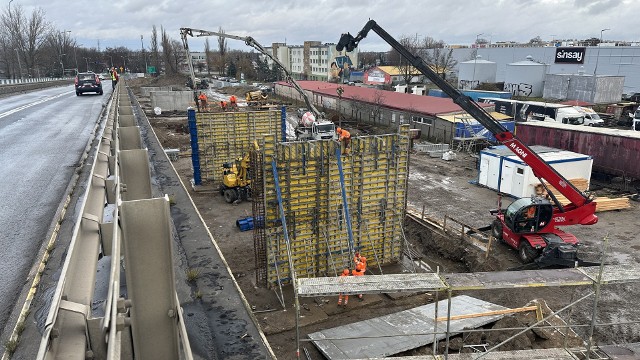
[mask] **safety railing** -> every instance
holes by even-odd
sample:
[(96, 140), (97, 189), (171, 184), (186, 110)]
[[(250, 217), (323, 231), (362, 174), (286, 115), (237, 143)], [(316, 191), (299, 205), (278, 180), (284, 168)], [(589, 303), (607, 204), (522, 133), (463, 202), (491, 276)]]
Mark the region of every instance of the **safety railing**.
[[(122, 359), (149, 358), (193, 359), (175, 288), (171, 228), (168, 197), (152, 198), (148, 154), (142, 146), (139, 129), (136, 125), (132, 106), (123, 81), (116, 88), (109, 104), (88, 182), (61, 275), (46, 322), (37, 359)], [(97, 277), (99, 262), (108, 263), (109, 274), (106, 279)], [(105, 303), (104, 308), (93, 310), (92, 303)], [(120, 281), (122, 271), (126, 277), (126, 288)], [(95, 298), (101, 293), (107, 293), (104, 299)]]

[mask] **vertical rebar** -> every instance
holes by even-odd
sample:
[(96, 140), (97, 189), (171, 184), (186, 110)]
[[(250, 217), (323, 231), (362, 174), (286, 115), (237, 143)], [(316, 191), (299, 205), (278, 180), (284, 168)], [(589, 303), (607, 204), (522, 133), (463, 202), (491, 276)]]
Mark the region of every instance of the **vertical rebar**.
[(600, 263), (599, 269), (598, 276), (595, 283), (595, 296), (593, 304), (592, 316), (587, 344), (586, 353), (586, 360), (590, 360), (590, 353), (593, 339), (593, 335), (595, 327), (596, 321), (598, 304), (600, 295), (600, 291), (605, 258), (606, 250), (609, 238), (609, 234), (607, 234), (604, 239), (603, 247), (602, 247)]
[[(437, 331), (438, 333), (437, 327), (438, 323), (437, 318), (438, 320), (439, 298), (439, 291), (435, 291), (435, 301), (434, 320), (433, 349), (432, 351), (434, 356), (436, 355), (437, 351), (438, 340), (437, 339)], [(437, 265), (436, 269), (436, 273), (439, 277), (439, 265)]]
[(446, 360), (448, 359), (448, 355), (450, 339), (450, 326), (451, 318), (452, 296), (452, 292), (449, 288), (447, 291), (448, 301), (447, 317), (446, 334), (446, 340), (445, 351), (444, 355)]

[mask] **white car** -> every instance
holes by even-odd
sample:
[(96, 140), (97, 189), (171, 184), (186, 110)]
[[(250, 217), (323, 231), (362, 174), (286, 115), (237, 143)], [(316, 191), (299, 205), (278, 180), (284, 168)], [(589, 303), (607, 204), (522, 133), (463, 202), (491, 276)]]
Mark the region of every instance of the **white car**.
[(105, 80), (105, 78), (103, 74), (100, 74), (98, 75), (100, 80), (103, 81), (101, 80)]

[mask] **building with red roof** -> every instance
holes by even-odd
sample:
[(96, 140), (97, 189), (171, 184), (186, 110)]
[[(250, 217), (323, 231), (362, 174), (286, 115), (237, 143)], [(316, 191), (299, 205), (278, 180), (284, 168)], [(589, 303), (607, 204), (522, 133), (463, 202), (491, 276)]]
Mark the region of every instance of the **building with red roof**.
[[(420, 129), (424, 137), (443, 142), (449, 142), (456, 134), (456, 121), (445, 115), (466, 114), (459, 105), (455, 104), (452, 99), (395, 92), (366, 87), (342, 85), (338, 84), (318, 81), (298, 81), (299, 85), (307, 94), (319, 111), (339, 111), (345, 116), (367, 123), (392, 127), (405, 123), (411, 122), (413, 128)], [(304, 101), (298, 92), (287, 82), (278, 82), (275, 86), (276, 94), (300, 101)], [(478, 104), (490, 111), (494, 111), (494, 104)], [(337, 91), (339, 87), (343, 89), (343, 93), (339, 96)]]

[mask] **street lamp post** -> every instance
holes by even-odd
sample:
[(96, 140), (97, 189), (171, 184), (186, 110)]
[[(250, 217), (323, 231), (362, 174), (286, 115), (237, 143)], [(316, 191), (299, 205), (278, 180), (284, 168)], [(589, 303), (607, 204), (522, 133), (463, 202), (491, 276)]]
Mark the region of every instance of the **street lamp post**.
[(113, 58), (111, 55), (107, 55), (110, 57), (111, 61), (111, 68), (113, 68), (114, 67)]
[(61, 53), (60, 56), (60, 62), (62, 71), (61, 78), (64, 78), (64, 71), (63, 56), (67, 54)]
[(18, 50), (17, 48), (15, 49), (18, 62), (20, 74), (20, 79), (23, 79), (23, 75), (22, 71), (21, 64), (19, 56)]
[(479, 36), (483, 35), (483, 33), (479, 33), (481, 34), (477, 34), (475, 43), (476, 49), (474, 60), (473, 76), (472, 78), (471, 89), (472, 91), (475, 86), (475, 78), (476, 66), (478, 55), (478, 46)]
[(84, 57), (86, 64), (86, 71), (89, 72), (89, 68), (88, 59), (87, 57)]
[(596, 75), (597, 71), (598, 64), (599, 58), (600, 48), (602, 43), (603, 37), (603, 32), (606, 31), (610, 30), (609, 28), (601, 29), (600, 42), (598, 45), (598, 50), (597, 54), (596, 63), (594, 70), (594, 75)]

